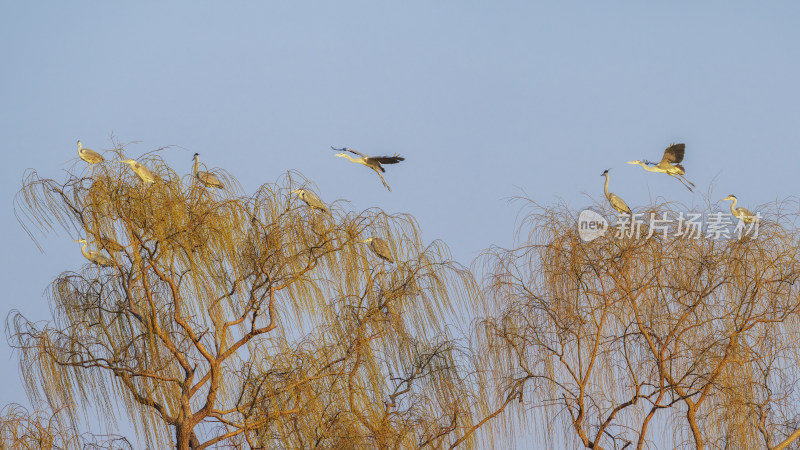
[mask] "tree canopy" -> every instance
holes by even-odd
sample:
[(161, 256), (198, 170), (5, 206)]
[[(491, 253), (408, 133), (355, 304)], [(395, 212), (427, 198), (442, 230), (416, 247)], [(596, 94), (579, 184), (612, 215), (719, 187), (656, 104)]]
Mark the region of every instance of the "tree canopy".
[[(534, 436), (540, 448), (796, 448), (800, 430), (799, 398), (795, 386), (800, 378), (800, 235), (797, 207), (790, 201), (763, 209), (757, 236), (686, 236), (677, 222), (632, 237), (609, 232), (589, 242), (580, 239), (578, 213), (564, 206), (540, 207), (530, 202), (513, 249), (489, 247), (469, 270), (452, 261), (444, 242), (424, 243), (414, 217), (379, 210), (350, 211), (345, 200), (322, 205), (311, 181), (293, 171), (246, 194), (234, 176), (213, 168), (224, 189), (205, 186), (188, 169), (183, 176), (166, 164), (157, 150), (135, 160), (153, 173), (144, 180), (123, 163), (129, 150), (120, 144), (101, 164), (74, 165), (60, 182), (28, 171), (16, 201), (16, 213), (34, 241), (52, 233), (67, 234), (111, 261), (94, 258), (57, 276), (49, 292), (53, 319), (37, 323), (14, 311), (7, 318), (10, 341), (20, 351), (22, 372), (32, 402), (48, 406), (32, 412), (10, 404), (0, 418), (2, 445), (78, 448), (94, 445), (131, 445), (123, 436), (88, 436), (78, 431), (93, 412), (111, 427), (122, 417), (133, 422), (138, 441), (155, 448), (464, 448), (516, 446), (520, 436)], [(651, 205), (652, 217), (677, 216), (676, 204)]]
[[(115, 161), (71, 172), (59, 182), (29, 172), (18, 200), (18, 212), (32, 234), (60, 230), (85, 239), (96, 249), (110, 248), (111, 268), (90, 264), (61, 274), (52, 284), (53, 321), (43, 324), (32, 322), (17, 313), (9, 317), (15, 345), (21, 350), (23, 373), (32, 397), (68, 405), (76, 421), (80, 410), (95, 408), (111, 422), (121, 410), (131, 417), (140, 437), (149, 445), (205, 448), (209, 446), (311, 448), (442, 446), (451, 441), (469, 439), (480, 404), (467, 381), (469, 358), (446, 323), (474, 302), (479, 290), (469, 272), (450, 261), (443, 243), (422, 244), (417, 223), (408, 215), (388, 215), (378, 209), (350, 213), (334, 202), (326, 213), (309, 207), (290, 192), (298, 187), (312, 189), (309, 181), (293, 173), (248, 195), (241, 193), (235, 178), (217, 170), (227, 189), (210, 190), (190, 175), (180, 176), (156, 154), (136, 160), (157, 175), (156, 183), (144, 184), (128, 167)], [(363, 241), (376, 236), (388, 242), (396, 263), (383, 262)], [(116, 149), (118, 160), (127, 159), (124, 147)]]

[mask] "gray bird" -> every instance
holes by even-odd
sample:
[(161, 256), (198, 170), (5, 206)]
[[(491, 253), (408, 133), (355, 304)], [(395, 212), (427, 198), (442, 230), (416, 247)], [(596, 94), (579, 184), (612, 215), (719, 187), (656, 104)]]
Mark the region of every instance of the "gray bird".
[[(364, 165), (374, 170), (379, 176), (385, 187), (391, 192), (391, 189), (381, 174), (386, 171), (382, 166), (382, 164), (395, 164), (404, 160), (404, 158), (397, 155), (391, 156), (369, 156), (349, 148), (340, 148), (330, 147), (335, 151), (342, 152), (335, 155), (337, 156), (345, 158), (352, 162)], [(359, 156), (358, 158), (354, 158), (343, 152), (349, 152)]]
[(199, 153), (195, 153), (193, 158), (194, 160), (194, 174), (196, 177), (203, 185), (211, 187), (215, 187), (220, 189), (224, 189), (224, 186), (217, 176), (212, 173), (204, 171), (199, 171)]
[(291, 192), (296, 194), (300, 199), (313, 209), (320, 210), (324, 212), (328, 212), (326, 205), (313, 193), (304, 189), (296, 189), (291, 191)]
[(730, 209), (733, 216), (745, 223), (751, 223), (757, 221), (758, 219), (755, 214), (743, 207), (736, 207), (737, 201), (738, 201), (737, 197), (731, 194), (725, 198), (720, 201), (732, 201), (732, 204), (730, 205)]
[(391, 263), (395, 262), (392, 256), (390, 247), (386, 241), (380, 238), (375, 237), (371, 237), (361, 242), (368, 244), (373, 252), (379, 257)]
[(604, 189), (605, 195), (609, 202), (612, 207), (616, 210), (621, 213), (626, 213), (632, 215), (630, 208), (627, 205), (622, 198), (615, 194), (610, 192), (608, 188), (610, 175), (609, 174), (609, 169), (603, 172), (600, 176), (605, 176), (605, 180)]
[(111, 267), (116, 265), (115, 261), (103, 255), (101, 252), (92, 250), (86, 250), (87, 242), (85, 239), (82, 238), (73, 242), (83, 243), (81, 250), (84, 257), (91, 262), (103, 266), (107, 266)]
[(157, 179), (156, 175), (146, 167), (140, 163), (135, 160), (130, 159), (120, 161), (121, 163), (128, 164), (135, 174), (145, 183), (150, 184), (154, 183)]
[(685, 149), (685, 144), (681, 143), (672, 145), (665, 150), (662, 159), (658, 164), (650, 162), (646, 160), (637, 160), (626, 162), (629, 164), (637, 164), (642, 166), (645, 170), (653, 172), (665, 173), (677, 179), (692, 192), (695, 185), (685, 178), (685, 170), (681, 163), (684, 157)]
[(79, 139), (77, 142), (78, 150), (79, 157), (86, 162), (92, 164), (100, 163), (104, 161), (104, 157), (98, 153), (90, 149), (82, 147), (82, 143)]

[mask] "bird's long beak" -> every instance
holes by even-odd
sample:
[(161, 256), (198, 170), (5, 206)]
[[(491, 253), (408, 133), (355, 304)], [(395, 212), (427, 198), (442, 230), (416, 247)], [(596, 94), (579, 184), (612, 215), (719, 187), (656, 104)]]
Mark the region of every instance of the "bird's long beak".
[(638, 161), (629, 161), (626, 163), (631, 164), (637, 164), (640, 162)]

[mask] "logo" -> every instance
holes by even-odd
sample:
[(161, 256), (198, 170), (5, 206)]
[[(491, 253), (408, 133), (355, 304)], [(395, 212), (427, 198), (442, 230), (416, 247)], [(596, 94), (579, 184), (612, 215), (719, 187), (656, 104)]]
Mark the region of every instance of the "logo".
[(581, 239), (585, 242), (589, 242), (603, 235), (608, 228), (608, 223), (604, 217), (592, 210), (586, 209), (581, 212), (578, 219), (578, 232)]

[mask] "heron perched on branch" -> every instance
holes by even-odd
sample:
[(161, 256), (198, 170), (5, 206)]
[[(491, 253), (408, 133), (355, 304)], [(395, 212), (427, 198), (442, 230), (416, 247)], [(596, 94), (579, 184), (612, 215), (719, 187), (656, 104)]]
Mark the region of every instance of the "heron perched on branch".
[(745, 223), (750, 223), (754, 222), (758, 220), (757, 216), (747, 209), (743, 207), (736, 207), (737, 201), (738, 201), (737, 197), (731, 194), (725, 198), (720, 201), (732, 201), (730, 208), (732, 215), (738, 219)]
[(194, 161), (193, 170), (196, 177), (203, 185), (211, 187), (215, 187), (220, 189), (224, 189), (224, 186), (217, 176), (212, 173), (205, 171), (199, 171), (199, 153), (195, 153), (193, 157)]
[(145, 183), (151, 184), (155, 182), (157, 178), (155, 174), (146, 167), (140, 163), (135, 160), (131, 159), (123, 160), (119, 161), (122, 163), (128, 164), (135, 174)]
[(386, 241), (380, 238), (375, 237), (371, 237), (367, 239), (360, 242), (368, 244), (373, 252), (379, 257), (391, 263), (394, 263), (394, 260), (392, 256), (390, 247)]
[(661, 161), (657, 164), (646, 160), (639, 160), (629, 161), (628, 164), (636, 164), (641, 165), (646, 171), (665, 173), (677, 179), (692, 192), (695, 185), (685, 178), (685, 170), (681, 163), (684, 157), (685, 149), (685, 144), (681, 143), (672, 145), (665, 150)]
[(90, 250), (86, 250), (87, 242), (84, 238), (82, 238), (73, 242), (83, 243), (81, 250), (84, 257), (91, 262), (103, 266), (116, 266), (115, 261), (105, 256), (99, 251)]
[[(382, 166), (382, 164), (395, 164), (404, 160), (404, 158), (397, 155), (391, 156), (369, 156), (354, 150), (345, 147), (338, 149), (334, 147), (330, 147), (335, 151), (342, 152), (335, 155), (338, 156), (343, 157), (354, 163), (362, 164), (374, 170), (379, 176), (385, 187), (391, 192), (391, 189), (381, 174), (386, 171)], [(354, 158), (343, 152), (349, 152), (358, 156), (358, 158)]]
[(632, 213), (630, 209), (621, 197), (613, 193), (609, 192), (608, 185), (609, 187), (609, 177), (610, 179), (609, 170), (611, 169), (607, 169), (600, 175), (605, 177), (604, 191), (606, 197), (613, 208), (620, 213), (626, 213), (632, 216)]
[(317, 209), (324, 212), (328, 212), (326, 205), (313, 193), (304, 189), (296, 189), (291, 191), (291, 192), (296, 194), (300, 199), (313, 209)]
[(87, 148), (83, 148), (82, 143), (79, 139), (77, 142), (78, 150), (78, 154), (81, 159), (90, 164), (94, 164), (103, 162), (105, 160), (103, 156), (96, 152), (92, 150)]

